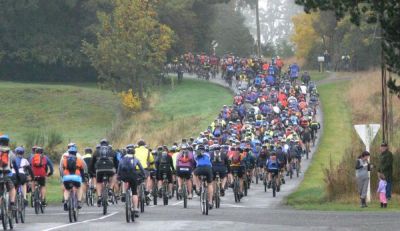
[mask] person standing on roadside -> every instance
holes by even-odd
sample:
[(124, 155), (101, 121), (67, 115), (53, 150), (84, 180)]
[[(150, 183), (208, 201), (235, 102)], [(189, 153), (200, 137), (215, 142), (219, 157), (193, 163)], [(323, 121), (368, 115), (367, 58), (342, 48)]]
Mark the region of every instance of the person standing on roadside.
[(382, 143), (380, 148), (381, 154), (379, 158), (379, 163), (380, 163), (379, 167), (378, 172), (383, 174), (385, 177), (387, 183), (386, 188), (386, 196), (387, 200), (391, 200), (392, 179), (393, 169), (393, 154), (388, 150), (388, 146), (387, 143)]
[(356, 178), (358, 189), (358, 190), (360, 197), (360, 204), (361, 208), (363, 208), (367, 207), (366, 200), (367, 193), (369, 181), (369, 176), (368, 171), (370, 171), (370, 167), (369, 160), (368, 161), (370, 154), (368, 151), (364, 151), (358, 158), (356, 164)]

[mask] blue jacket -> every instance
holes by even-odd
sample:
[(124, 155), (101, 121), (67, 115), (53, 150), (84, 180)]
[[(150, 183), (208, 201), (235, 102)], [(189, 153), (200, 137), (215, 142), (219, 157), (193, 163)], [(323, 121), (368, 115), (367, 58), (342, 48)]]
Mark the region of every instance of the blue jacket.
[(212, 167), (212, 165), (209, 153), (205, 152), (201, 155), (195, 155), (196, 168), (197, 167)]

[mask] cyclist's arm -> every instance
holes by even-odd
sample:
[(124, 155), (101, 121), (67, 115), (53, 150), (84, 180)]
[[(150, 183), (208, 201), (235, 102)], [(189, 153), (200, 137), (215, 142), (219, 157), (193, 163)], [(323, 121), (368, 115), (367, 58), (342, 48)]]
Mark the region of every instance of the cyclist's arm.
[(62, 156), (59, 163), (59, 171), (61, 178), (63, 175), (63, 162), (64, 156)]
[(175, 167), (174, 169), (173, 160), (171, 156), (169, 161), (170, 163), (170, 167), (172, 170), (172, 172), (175, 172)]
[(139, 166), (139, 170), (140, 170), (142, 176), (145, 177), (145, 173), (142, 165), (139, 160), (138, 162), (137, 160), (137, 165)]
[(48, 175), (50, 176), (53, 175), (54, 169), (53, 163), (52, 162), (50, 158), (47, 157), (49, 156), (46, 156), (47, 164), (48, 167), (50, 172), (49, 173)]

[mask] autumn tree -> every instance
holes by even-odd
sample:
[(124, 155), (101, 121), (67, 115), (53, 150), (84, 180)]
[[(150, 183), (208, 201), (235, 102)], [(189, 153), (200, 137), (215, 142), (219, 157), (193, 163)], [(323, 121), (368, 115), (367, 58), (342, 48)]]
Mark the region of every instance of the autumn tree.
[(83, 42), (83, 51), (89, 58), (92, 64), (99, 74), (99, 81), (103, 87), (118, 91), (126, 90), (131, 88), (138, 93), (140, 98), (143, 99), (145, 86), (159, 71), (166, 60), (166, 53), (171, 48), (173, 34), (172, 30), (167, 26), (158, 22), (154, 2), (149, 0), (114, 0), (115, 7), (111, 13), (99, 12), (98, 17), (101, 25), (100, 30), (97, 34), (97, 43), (93, 43)]

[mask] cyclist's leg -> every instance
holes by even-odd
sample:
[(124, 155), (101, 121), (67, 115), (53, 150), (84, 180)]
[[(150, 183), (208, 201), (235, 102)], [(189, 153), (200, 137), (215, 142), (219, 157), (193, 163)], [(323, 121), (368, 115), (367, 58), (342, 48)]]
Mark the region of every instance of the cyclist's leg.
[(42, 201), (43, 204), (46, 205), (46, 177), (41, 177), (38, 182), (40, 186), (40, 193)]
[(213, 183), (213, 175), (211, 167), (207, 168), (204, 169), (204, 170), (207, 177), (208, 189), (208, 196), (209, 204), (212, 205), (213, 199), (213, 194), (214, 190)]
[(102, 195), (101, 195), (103, 187), (103, 173), (101, 172), (97, 172), (96, 175), (96, 187), (97, 195), (99, 199), (99, 201), (101, 201), (100, 199)]

